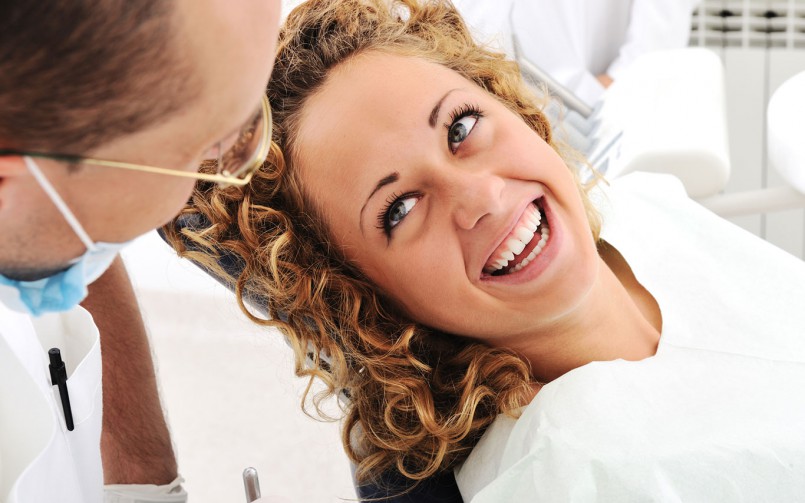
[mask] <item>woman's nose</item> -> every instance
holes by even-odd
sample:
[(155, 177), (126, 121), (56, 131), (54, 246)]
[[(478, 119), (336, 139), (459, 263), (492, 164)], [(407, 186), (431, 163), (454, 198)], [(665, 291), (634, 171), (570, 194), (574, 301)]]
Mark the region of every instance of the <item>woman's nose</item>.
[(490, 173), (471, 173), (463, 172), (456, 175), (451, 182), (451, 195), (454, 224), (463, 229), (473, 229), (485, 216), (496, 213), (501, 210), (504, 180), (500, 177)]

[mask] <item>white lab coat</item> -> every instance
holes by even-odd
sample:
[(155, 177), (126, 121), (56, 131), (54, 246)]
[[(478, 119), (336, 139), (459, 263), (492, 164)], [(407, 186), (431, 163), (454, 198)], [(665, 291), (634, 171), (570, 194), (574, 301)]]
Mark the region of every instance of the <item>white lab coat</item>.
[[(7, 503), (37, 503), (41, 502), (80, 503), (101, 503), (103, 495), (103, 478), (100, 451), (101, 416), (102, 411), (101, 360), (98, 330), (88, 312), (79, 306), (67, 312), (34, 318), (9, 310), (3, 303), (6, 296), (14, 294), (8, 287), (0, 286), (0, 501)], [(60, 348), (67, 369), (69, 394), (75, 427), (72, 432), (66, 429), (58, 388), (51, 385), (47, 350), (53, 347)]]
[(600, 74), (606, 74), (615, 79), (638, 56), (652, 51), (684, 47), (688, 43), (692, 11), (701, 0), (456, 0), (456, 5), (479, 39), (490, 42), (512, 55), (511, 34), (516, 36), (524, 56), (592, 106), (605, 90), (595, 78)]

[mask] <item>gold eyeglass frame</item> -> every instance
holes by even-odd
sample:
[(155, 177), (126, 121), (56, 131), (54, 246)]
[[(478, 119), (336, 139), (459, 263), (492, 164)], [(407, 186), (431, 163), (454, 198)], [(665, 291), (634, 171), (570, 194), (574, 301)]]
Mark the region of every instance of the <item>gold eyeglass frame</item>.
[[(0, 156), (16, 155), (52, 159), (76, 164), (80, 163), (113, 168), (188, 178), (219, 183), (225, 185), (243, 186), (247, 184), (266, 159), (270, 148), (272, 131), (273, 127), (271, 109), (267, 98), (264, 93), (261, 102), (261, 111), (264, 125), (260, 141), (251, 157), (234, 173), (224, 172), (216, 174), (184, 171), (126, 162), (106, 160), (67, 154), (32, 152), (10, 149), (0, 149)], [(239, 173), (247, 173), (242, 178), (238, 177)]]

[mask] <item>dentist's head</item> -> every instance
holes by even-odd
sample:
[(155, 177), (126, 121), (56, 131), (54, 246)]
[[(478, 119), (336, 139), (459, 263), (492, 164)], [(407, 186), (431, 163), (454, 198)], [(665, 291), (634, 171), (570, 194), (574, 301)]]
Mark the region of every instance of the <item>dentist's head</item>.
[[(47, 0), (39, 2), (4, 2), (0, 7), (0, 215), (0, 292), (4, 303), (34, 313), (70, 308), (83, 298), (86, 286), (107, 268), (121, 244), (169, 220), (185, 203), (197, 178), (232, 184), (243, 184), (266, 156), (271, 125), (270, 112), (263, 95), (273, 61), (280, 7), (279, 0), (262, 1), (240, 0), (142, 0), (134, 3), (123, 0)], [(207, 159), (203, 173), (198, 166)]]

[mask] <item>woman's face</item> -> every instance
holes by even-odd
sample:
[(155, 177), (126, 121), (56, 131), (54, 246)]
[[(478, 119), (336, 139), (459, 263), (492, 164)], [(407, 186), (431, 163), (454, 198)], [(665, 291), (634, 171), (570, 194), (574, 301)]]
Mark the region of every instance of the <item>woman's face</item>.
[(583, 315), (582, 307), (598, 272), (599, 259), (576, 183), (562, 160), (548, 144), (496, 98), (449, 68), (417, 58), (368, 51), (335, 68), (317, 95), (312, 96), (304, 106), (297, 143), (296, 165), (306, 193), (324, 219), (333, 240), (345, 256), (416, 321), (447, 332), (473, 337), (497, 345), (513, 344), (516, 339), (549, 331), (570, 317)]

